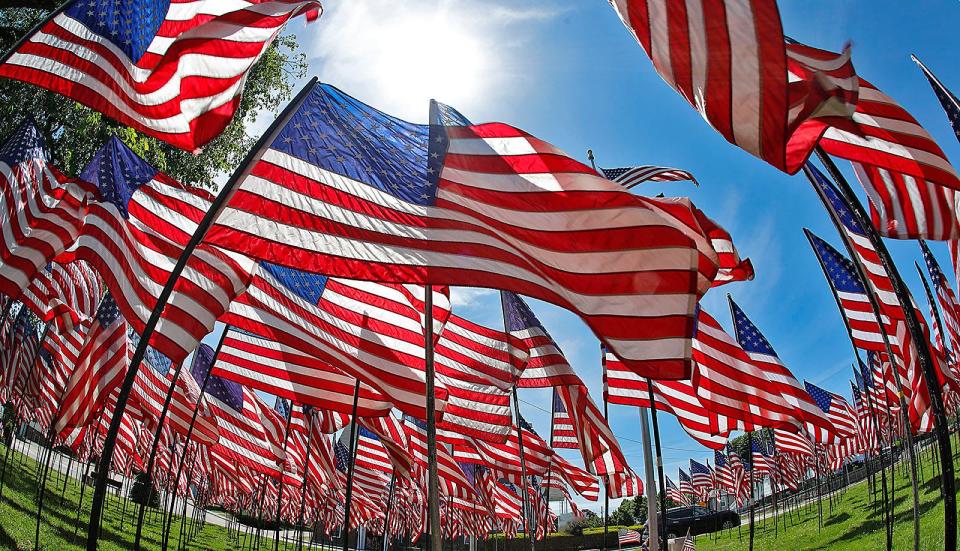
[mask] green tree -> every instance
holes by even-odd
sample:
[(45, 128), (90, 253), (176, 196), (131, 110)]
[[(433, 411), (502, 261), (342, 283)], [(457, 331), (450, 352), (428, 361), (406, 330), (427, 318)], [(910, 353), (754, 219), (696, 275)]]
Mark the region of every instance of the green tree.
[[(297, 40), (291, 33), (278, 37), (251, 70), (240, 105), (231, 123), (220, 136), (208, 143), (199, 154), (183, 151), (140, 133), (58, 94), (11, 79), (0, 79), (0, 137), (7, 136), (25, 117), (32, 116), (46, 139), (54, 163), (67, 175), (75, 177), (109, 136), (116, 134), (132, 149), (155, 167), (183, 183), (211, 188), (216, 178), (232, 172), (239, 164), (258, 136), (251, 136), (246, 129), (263, 112), (276, 113), (292, 97), (294, 83), (306, 75), (306, 56), (297, 50)], [(0, 1), (0, 50), (6, 51), (37, 22), (48, 15), (49, 9), (5, 7), (21, 3)], [(40, 2), (41, 6), (49, 6), (50, 2)]]
[(634, 500), (629, 498), (623, 500), (617, 508), (617, 509), (612, 512), (609, 519), (610, 525), (616, 525), (629, 526), (635, 524), (634, 509)]

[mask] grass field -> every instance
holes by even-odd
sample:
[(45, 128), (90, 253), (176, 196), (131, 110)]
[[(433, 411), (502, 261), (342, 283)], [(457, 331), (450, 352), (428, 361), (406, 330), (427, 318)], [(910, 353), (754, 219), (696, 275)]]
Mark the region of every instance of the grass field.
[[(0, 549), (34, 549), (37, 476), (36, 472), (39, 463), (14, 451), (10, 456), (0, 508)], [(77, 480), (68, 479), (64, 502), (60, 502), (61, 486), (53, 487), (57, 476), (51, 472), (41, 525), (40, 544), (43, 550), (85, 550), (86, 534), (92, 490), (89, 486), (84, 496), (84, 506), (78, 523), (76, 516), (80, 495), (80, 486)], [(122, 501), (110, 494), (105, 510), (100, 549), (114, 551), (133, 549), (136, 506), (127, 500), (125, 520), (121, 522)], [(239, 549), (228, 536), (226, 529), (208, 523), (186, 547), (191, 550), (226, 550)], [(143, 549), (161, 549), (160, 517), (148, 516), (144, 526)], [(169, 549), (175, 549), (177, 529), (171, 531), (173, 539)], [(0, 453), (6, 452), (6, 448), (0, 444)], [(177, 517), (175, 527), (180, 525)]]
[[(808, 507), (802, 507), (795, 513), (780, 518), (779, 531), (775, 532), (772, 519), (756, 523), (754, 549), (759, 551), (770, 550), (784, 551), (821, 549), (871, 551), (885, 549), (885, 530), (883, 513), (880, 507), (873, 508), (869, 494), (868, 485), (865, 481), (850, 487), (836, 499), (831, 513), (827, 500), (823, 500), (823, 527), (819, 527), (816, 503)], [(934, 480), (929, 452), (923, 454), (923, 477), (920, 488), (920, 548), (924, 550), (943, 549), (943, 509), (939, 488)], [(895, 480), (897, 488), (895, 494), (896, 514), (892, 549), (913, 549), (912, 501), (909, 479), (898, 467)], [(736, 551), (748, 549), (748, 527), (744, 516), (744, 523), (739, 532), (735, 528), (713, 536), (702, 535), (696, 538), (697, 551)]]

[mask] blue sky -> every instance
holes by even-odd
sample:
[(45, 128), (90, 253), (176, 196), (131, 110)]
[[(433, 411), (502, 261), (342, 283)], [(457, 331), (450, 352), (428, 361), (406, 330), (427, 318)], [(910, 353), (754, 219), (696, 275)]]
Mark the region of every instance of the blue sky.
[[(710, 291), (703, 306), (729, 328), (725, 294), (729, 292), (765, 334), (794, 375), (848, 396), (851, 352), (836, 306), (802, 231), (805, 226), (839, 247), (835, 231), (804, 176), (785, 175), (724, 141), (655, 72), (646, 56), (605, 1), (422, 0), (402, 3), (389, 0), (354, 0), (327, 5), (325, 14), (316, 24), (290, 23), (310, 61), (309, 73), (387, 112), (419, 122), (425, 121), (429, 97), (451, 104), (475, 122), (494, 120), (510, 123), (553, 143), (584, 162), (586, 149), (593, 148), (600, 166), (658, 164), (685, 168), (696, 175), (702, 187), (684, 183), (644, 187), (641, 193), (691, 196), (697, 205), (730, 231), (742, 255), (752, 258), (757, 279)], [(960, 93), (960, 69), (954, 39), (960, 6), (954, 1), (912, 3), (874, 0), (835, 2), (780, 2), (785, 33), (809, 45), (837, 51), (851, 41), (856, 71), (905, 106), (934, 136), (951, 159), (960, 159), (960, 147), (924, 77), (908, 56), (915, 52), (947, 85)], [(597, 340), (575, 315), (535, 300), (532, 305), (600, 403), (601, 371)], [(665, 466), (672, 479), (689, 458), (712, 458), (712, 454), (685, 435), (671, 416), (661, 415)], [(454, 298), (459, 314), (496, 327), (501, 325), (498, 295), (484, 289), (457, 289)], [(610, 406), (610, 422), (635, 470), (643, 472), (636, 408)], [(901, 270), (925, 312), (927, 305), (912, 262), (920, 258), (916, 242), (889, 243)], [(522, 412), (544, 436), (549, 432), (549, 391), (522, 392)], [(950, 266), (945, 246), (936, 242), (932, 247), (944, 268)]]

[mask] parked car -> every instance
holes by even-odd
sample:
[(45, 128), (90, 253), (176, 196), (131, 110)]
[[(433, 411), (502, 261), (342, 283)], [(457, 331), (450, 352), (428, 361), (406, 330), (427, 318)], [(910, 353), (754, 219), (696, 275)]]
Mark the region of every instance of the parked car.
[(736, 512), (727, 510), (719, 511), (714, 511), (701, 506), (688, 506), (668, 509), (666, 516), (666, 534), (668, 538), (684, 537), (689, 530), (692, 535), (696, 535), (709, 533), (738, 526), (741, 522), (740, 516)]

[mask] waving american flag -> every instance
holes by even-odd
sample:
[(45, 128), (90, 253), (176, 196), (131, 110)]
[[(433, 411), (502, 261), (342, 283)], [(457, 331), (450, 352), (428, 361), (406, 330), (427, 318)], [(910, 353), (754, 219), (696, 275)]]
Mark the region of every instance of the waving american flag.
[(320, 3), (310, 0), (256, 0), (232, 2), (217, 0), (72, 0), (54, 12), (42, 27), (24, 40), (0, 67), (0, 76), (18, 79), (59, 93), (141, 131), (189, 151), (197, 150), (224, 130), (237, 110), (248, 73), (291, 17), (304, 13), (311, 19), (319, 14)]

